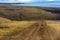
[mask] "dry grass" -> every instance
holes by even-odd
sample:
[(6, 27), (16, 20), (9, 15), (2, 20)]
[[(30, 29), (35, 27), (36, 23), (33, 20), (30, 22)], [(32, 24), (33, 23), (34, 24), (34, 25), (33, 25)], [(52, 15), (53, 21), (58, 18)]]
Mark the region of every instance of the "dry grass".
[(0, 36), (4, 35), (8, 35), (6, 34), (9, 33), (13, 31), (14, 29), (16, 31), (23, 30), (23, 29), (28, 27), (36, 22), (37, 21), (29, 21), (31, 22), (27, 21), (13, 21), (9, 23), (4, 23), (0, 24), (0, 27), (9, 27), (7, 28), (0, 28)]
[(7, 23), (11, 22), (11, 20), (4, 18), (0, 17), (0, 23)]
[(57, 32), (60, 31), (60, 21), (46, 21), (47, 25), (56, 29)]
[[(9, 27), (4, 29), (2, 28), (3, 29), (0, 28), (0, 32), (0, 36), (7, 35), (8, 33), (18, 31), (23, 30), (28, 27), (29, 27), (35, 23), (39, 22), (37, 21), (12, 21), (8, 23), (4, 23), (0, 24), (0, 27), (2, 27)], [(47, 19), (46, 23), (51, 29), (52, 27), (53, 32), (55, 29), (55, 33), (58, 37), (60, 34), (59, 35), (60, 32), (60, 21), (48, 20)]]
[[(50, 21), (46, 21), (47, 25), (52, 28), (53, 31), (55, 32), (56, 37), (58, 38), (58, 40), (60, 40), (60, 21), (56, 21), (56, 20), (55, 21), (50, 20)], [(55, 30), (55, 31), (54, 30)]]

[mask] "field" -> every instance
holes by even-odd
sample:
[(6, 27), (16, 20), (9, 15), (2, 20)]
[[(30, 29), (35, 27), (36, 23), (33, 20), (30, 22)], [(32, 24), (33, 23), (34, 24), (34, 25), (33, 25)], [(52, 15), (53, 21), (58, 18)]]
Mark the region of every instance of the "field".
[[(52, 37), (51, 40), (56, 38), (55, 37), (58, 38), (60, 34), (60, 21), (56, 21), (56, 20), (47, 20), (45, 21), (44, 20), (42, 21), (41, 19), (40, 21), (13, 21), (8, 23), (2, 23), (2, 24), (0, 24), (0, 35), (1, 37), (0, 38), (2, 38), (2, 39), (4, 38), (5, 40), (11, 40), (8, 37), (10, 37), (11, 38), (13, 36), (13, 39), (12, 40), (14, 40), (15, 38), (16, 37), (16, 40), (18, 39), (19, 40), (20, 39), (20, 40), (23, 40), (23, 39), (28, 40), (30, 39), (30, 40), (34, 40), (36, 38), (36, 40), (41, 40), (39, 39), (40, 36), (38, 37), (38, 39), (36, 37), (40, 33), (42, 33), (42, 32), (38, 32), (39, 30), (44, 30), (44, 31), (47, 30), (47, 31), (52, 31), (52, 32), (47, 32), (48, 35), (48, 38), (47, 39), (50, 40), (49, 38)], [(24, 34), (25, 36), (28, 36), (28, 39), (27, 39), (27, 37), (26, 38), (23, 38), (24, 36), (22, 34)], [(30, 37), (32, 35), (34, 36), (30, 39)], [(43, 35), (46, 35), (47, 36), (45, 32)], [(21, 36), (22, 37), (22, 39), (21, 38), (19, 38)], [(6, 37), (6, 34), (8, 37)], [(42, 29), (40, 29), (42, 27)], [(49, 35), (51, 36), (49, 37)], [(30, 35), (30, 36), (27, 35)], [(42, 26), (43, 25), (43, 27)], [(1, 27), (3, 27), (1, 28)], [(48, 28), (50, 28), (48, 29)], [(21, 31), (23, 31), (21, 32)], [(23, 33), (21, 34), (21, 33)], [(44, 28), (43, 27), (44, 27)], [(47, 28), (47, 29), (46, 28)], [(27, 33), (26, 32), (27, 32)], [(22, 35), (22, 36), (21, 35)], [(53, 35), (53, 36), (52, 35)], [(4, 37), (5, 36), (5, 37)], [(17, 37), (16, 36), (17, 36)], [(34, 38), (35, 37), (35, 38)]]
[(0, 35), (2, 35), (11, 31), (16, 30), (20, 30), (25, 28), (28, 27), (34, 23), (36, 22), (32, 22), (24, 21), (15, 21), (8, 23), (4, 23), (0, 24), (0, 32), (1, 30)]
[(60, 40), (60, 8), (56, 8), (54, 7), (55, 8), (51, 7), (42, 7), (28, 6), (20, 6), (10, 5), (0, 4), (0, 40)]

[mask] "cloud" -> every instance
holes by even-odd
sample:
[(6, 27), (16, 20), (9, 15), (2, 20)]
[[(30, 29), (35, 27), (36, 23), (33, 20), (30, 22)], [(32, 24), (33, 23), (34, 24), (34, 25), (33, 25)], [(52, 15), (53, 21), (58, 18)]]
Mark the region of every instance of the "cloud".
[(47, 0), (50, 1), (55, 1), (53, 0)]

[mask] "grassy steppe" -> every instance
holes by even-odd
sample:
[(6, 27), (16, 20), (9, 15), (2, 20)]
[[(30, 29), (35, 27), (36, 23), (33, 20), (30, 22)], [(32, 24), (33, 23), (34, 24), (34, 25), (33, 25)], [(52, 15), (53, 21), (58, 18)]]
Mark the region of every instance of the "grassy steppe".
[[(22, 30), (30, 26), (30, 25), (32, 25), (37, 22), (36, 21), (30, 21), (30, 22), (29, 21), (13, 21), (9, 23), (2, 23), (0, 24), (0, 36), (2, 36), (2, 35), (7, 35), (7, 33), (13, 32), (15, 30), (15, 31), (19, 31)], [(1, 28), (1, 27), (4, 27), (4, 28)], [(6, 27), (6, 28), (5, 28)]]
[[(0, 28), (0, 36), (2, 36), (2, 35), (7, 35), (7, 33), (13, 32), (13, 31), (20, 31), (20, 30), (24, 30), (26, 28), (34, 24), (34, 23), (37, 23), (38, 21), (13, 21), (8, 23), (2, 23), (0, 24), (0, 27), (7, 27), (7, 28)], [(48, 25), (49, 27), (53, 28), (53, 30), (55, 29), (57, 34), (60, 33), (60, 21), (54, 21), (54, 20), (51, 20), (50, 21), (48, 20), (46, 22), (47, 25)], [(39, 22), (41, 22), (39, 21)]]
[[(24, 30), (24, 32), (22, 32), (22, 35), (20, 34), (18, 35), (19, 38), (18, 39), (21, 40), (19, 39), (22, 36), (22, 39), (25, 33), (25, 36), (29, 36), (28, 38), (30, 38), (32, 36), (32, 38), (34, 38), (35, 37), (36, 38), (36, 35), (37, 35), (37, 38), (39, 36), (39, 39), (41, 35), (40, 34), (42, 33), (42, 35), (45, 35), (45, 39), (49, 39), (51, 37), (51, 39), (50, 40), (55, 38), (52, 38), (55, 33), (55, 37), (56, 37), (60, 39), (59, 37), (60, 37), (60, 21), (55, 21), (60, 19), (60, 15), (59, 12), (57, 12), (55, 13), (54, 11), (56, 10), (54, 7), (55, 10), (52, 9), (51, 10), (47, 10), (47, 8), (46, 9), (43, 9), (44, 7), (29, 7), (29, 6), (12, 6), (12, 5), (0, 5), (0, 8), (1, 10), (0, 10), (0, 39), (2, 37), (3, 40), (4, 36), (9, 35), (11, 37), (10, 35), (13, 35), (17, 33), (19, 33)], [(48, 31), (51, 31), (52, 30), (53, 31), (53, 36), (51, 32), (47, 32), (47, 28), (50, 28), (50, 29), (48, 29)], [(5, 37), (6, 38), (5, 40), (7, 39), (8, 40), (8, 39), (10, 40), (8, 37)], [(25, 30), (25, 29), (29, 29), (29, 30)], [(39, 22), (42, 22), (42, 23), (39, 23)], [(46, 23), (46, 25), (43, 24)], [(41, 27), (44, 27), (41, 29)], [(34, 36), (32, 36), (32, 33)], [(48, 9), (50, 9), (49, 7)], [(53, 12), (51, 12), (52, 10)], [(32, 20), (34, 20), (33, 22)], [(37, 23), (37, 25), (35, 23)], [(43, 32), (45, 32), (44, 34)], [(28, 35), (26, 35), (28, 33)], [(30, 37), (29, 35), (31, 35)], [(46, 37), (46, 35), (48, 36)], [(52, 36), (50, 36), (51, 34)], [(27, 28), (30, 27), (30, 28)], [(42, 20), (44, 20), (42, 21)], [(33, 25), (33, 27), (32, 26)], [(36, 27), (36, 26), (38, 26)], [(31, 21), (30, 20), (31, 20)], [(39, 20), (39, 21), (38, 21)], [(35, 25), (34, 24), (35, 24)], [(39, 26), (40, 25), (40, 26)], [(31, 28), (32, 28), (32, 29)], [(42, 31), (43, 30), (43, 31)], [(41, 31), (42, 31), (42, 32)], [(46, 32), (45, 31), (46, 31)], [(34, 34), (35, 34), (35, 35)], [(39, 34), (39, 35), (38, 34)], [(32, 40), (33, 40), (33, 39)]]

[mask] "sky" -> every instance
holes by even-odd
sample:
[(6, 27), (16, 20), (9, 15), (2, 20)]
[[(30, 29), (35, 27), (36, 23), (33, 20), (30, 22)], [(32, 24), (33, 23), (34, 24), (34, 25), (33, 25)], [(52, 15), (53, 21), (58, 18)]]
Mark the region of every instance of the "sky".
[[(60, 0), (0, 0), (0, 3), (22, 3), (18, 5), (22, 5), (33, 6), (49, 6), (54, 7), (52, 6), (56, 7), (60, 7)], [(23, 3), (25, 4), (22, 4)]]

